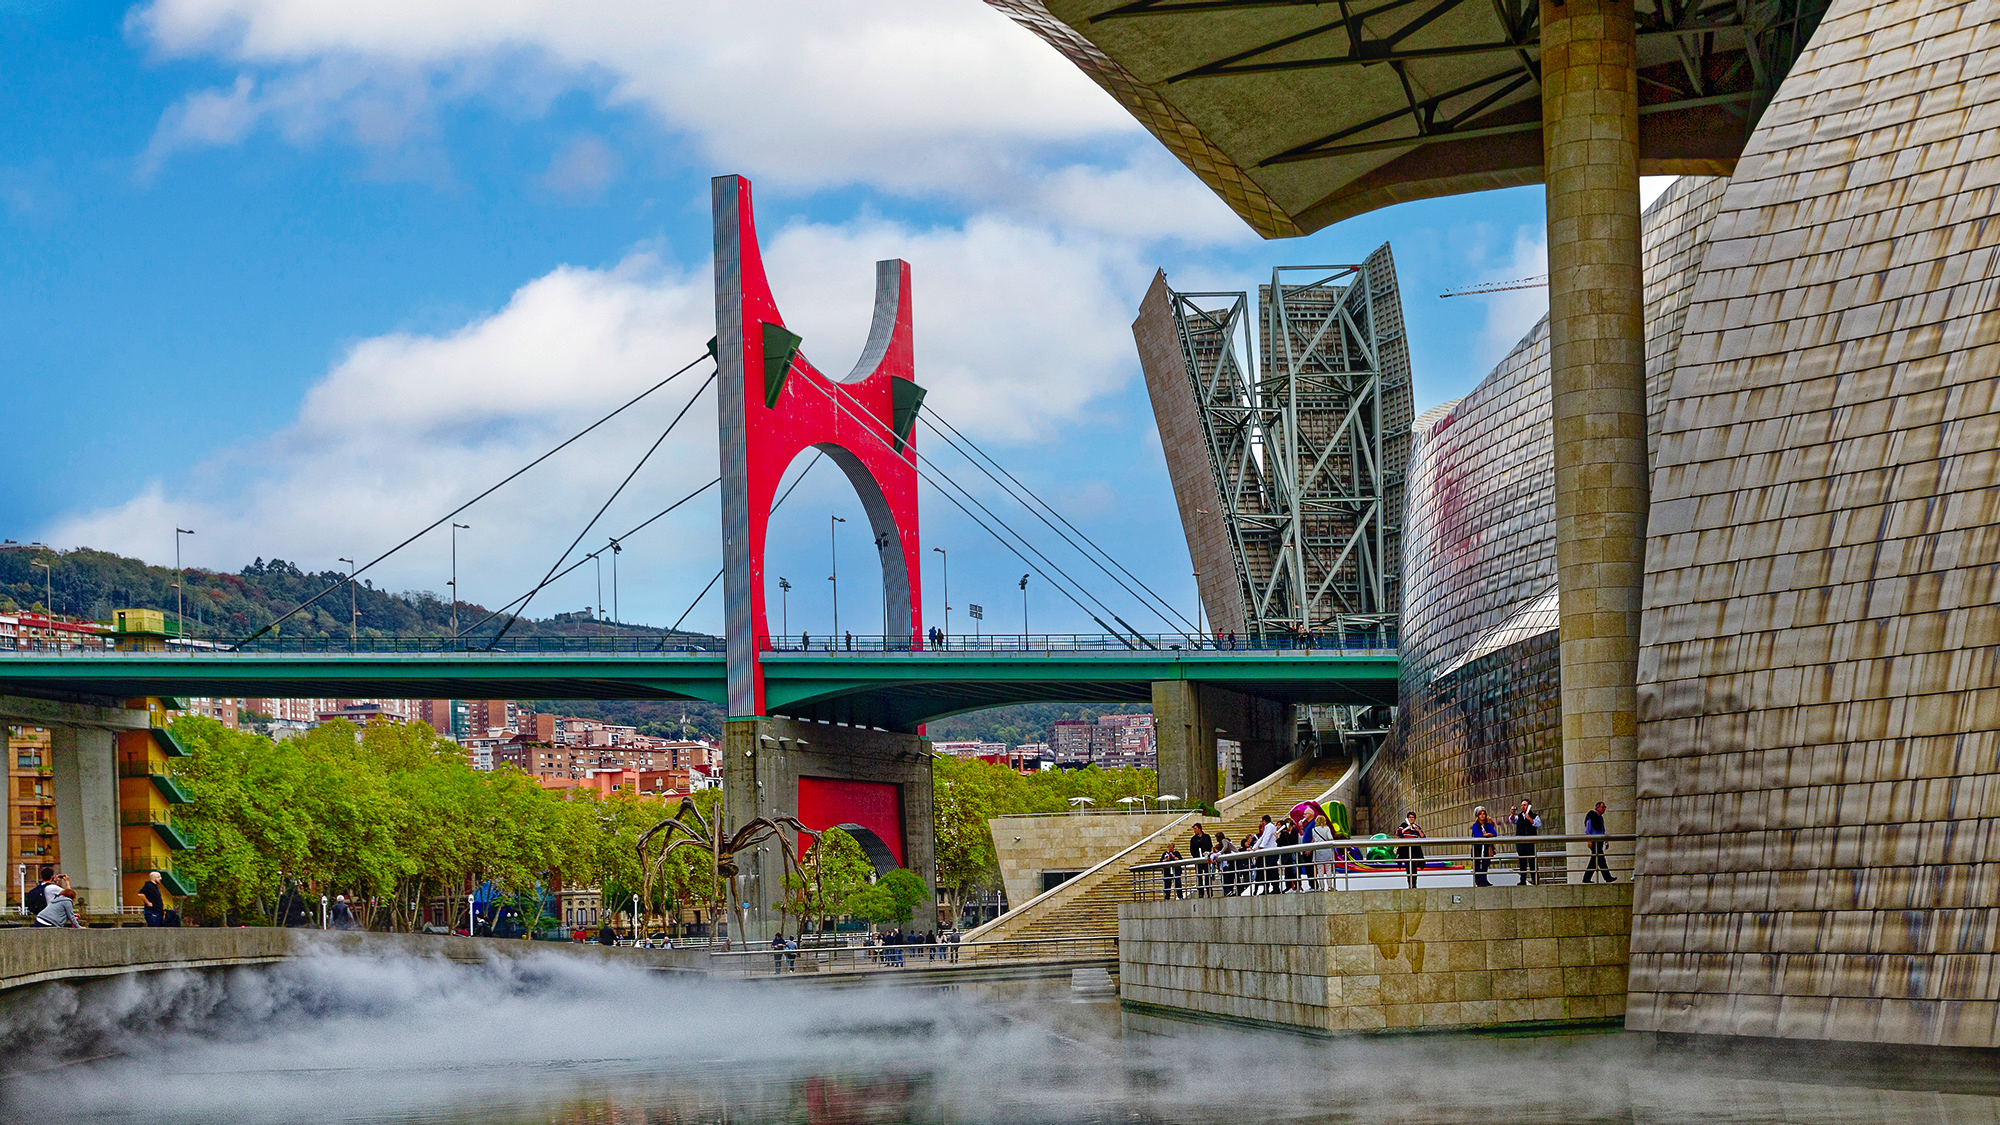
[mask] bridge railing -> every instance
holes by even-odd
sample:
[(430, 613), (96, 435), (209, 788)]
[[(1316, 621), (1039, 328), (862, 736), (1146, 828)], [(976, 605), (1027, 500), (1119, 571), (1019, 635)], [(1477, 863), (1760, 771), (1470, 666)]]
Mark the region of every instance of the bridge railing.
[(904, 636), (845, 634), (837, 636), (809, 633), (759, 638), (761, 651), (827, 655), (897, 653), (977, 653), (981, 654), (1126, 651), (1147, 652), (1201, 651), (1332, 651), (1362, 653), (1394, 653), (1398, 639), (1393, 631), (1288, 637), (1182, 634), (990, 634), (966, 636), (943, 636), (919, 640)]
[[(601, 635), (535, 635), (500, 638), (421, 636), (265, 636), (240, 642), (231, 638), (178, 640), (141, 652), (102, 647), (31, 650), (0, 649), (0, 656), (87, 658), (142, 656), (159, 658), (294, 655), (490, 655), (587, 654), (642, 656), (699, 654), (720, 655), (726, 651), (725, 638), (693, 634), (607, 634)], [(761, 652), (834, 656), (894, 653), (907, 655), (1008, 654), (1040, 656), (1085, 652), (1329, 652), (1394, 655), (1397, 637), (1391, 632), (1286, 638), (1155, 634), (996, 634), (942, 637), (920, 643), (904, 636), (805, 634), (761, 637)]]
[(1310, 891), (1382, 890), (1408, 887), (1413, 874), (1418, 887), (1553, 885), (1589, 881), (1625, 881), (1632, 876), (1637, 836), (1630, 834), (1503, 836), (1492, 837), (1354, 838), (1140, 864), (1129, 869), (1135, 900)]

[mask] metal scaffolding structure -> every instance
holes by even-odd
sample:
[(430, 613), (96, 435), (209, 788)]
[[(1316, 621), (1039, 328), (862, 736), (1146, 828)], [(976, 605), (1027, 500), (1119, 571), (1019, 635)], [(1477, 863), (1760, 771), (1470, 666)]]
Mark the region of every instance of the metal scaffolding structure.
[[(1402, 489), (1412, 410), (1407, 352), (1391, 252), (1385, 243), (1361, 265), (1275, 268), (1269, 285), (1260, 288), (1254, 341), (1248, 293), (1167, 293), (1180, 355), (1146, 355), (1157, 410), (1167, 384), (1155, 367), (1182, 366), (1215, 492), (1175, 485), (1201, 503), (1218, 502), (1236, 580), (1227, 596), (1221, 583), (1203, 582), (1203, 596), (1218, 631), (1239, 628), (1254, 636), (1392, 635), (1400, 603), (1398, 580)], [(1194, 467), (1169, 453), (1178, 479)]]

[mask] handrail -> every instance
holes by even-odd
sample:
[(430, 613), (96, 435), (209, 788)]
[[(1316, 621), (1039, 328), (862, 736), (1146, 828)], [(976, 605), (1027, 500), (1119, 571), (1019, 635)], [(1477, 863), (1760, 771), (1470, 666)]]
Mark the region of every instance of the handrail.
[(807, 945), (797, 949), (780, 949), (764, 945), (709, 953), (712, 968), (746, 975), (800, 971), (799, 964), (805, 963), (808, 971), (854, 972), (902, 970), (920, 965), (949, 965), (961, 963), (961, 956), (981, 964), (1051, 960), (1049, 946), (1066, 947), (1055, 955), (1074, 950), (1073, 958), (1114, 959), (1118, 945), (1115, 935), (869, 945), (865, 944)]
[[(139, 650), (100, 646), (40, 650), (0, 648), (0, 657), (58, 657), (70, 659), (136, 658), (169, 661), (193, 657), (250, 659), (291, 656), (329, 657), (450, 655), (466, 657), (562, 654), (683, 658), (690, 656), (720, 657), (727, 649), (725, 638), (690, 634), (617, 634), (507, 637), (499, 642), (477, 637), (421, 636), (327, 637), (264, 636), (239, 648), (231, 638), (176, 641), (163, 648)], [(1395, 656), (1398, 650), (1395, 635), (1227, 640), (1196, 635), (1154, 634), (1144, 638), (1150, 645), (1133, 646), (1131, 637), (1095, 634), (986, 635), (979, 637), (951, 637), (934, 644), (900, 636), (762, 637), (759, 652), (790, 658), (898, 657), (915, 659), (979, 656), (1047, 657), (1071, 653), (1123, 653), (1137, 659), (1175, 658), (1187, 653), (1312, 657), (1334, 655)]]
[[(1130, 868), (1134, 899), (1142, 900), (1298, 891), (1331, 891), (1378, 888), (1408, 880), (1411, 886), (1438, 885), (1441, 876), (1453, 885), (1466, 876), (1476, 885), (1567, 884), (1573, 871), (1581, 869), (1587, 882), (1602, 874), (1608, 882), (1630, 877), (1636, 858), (1636, 833), (1375, 838), (1355, 837), (1136, 864)], [(1489, 884), (1495, 875), (1511, 876), (1512, 884)], [(1312, 858), (1319, 852), (1332, 852), (1331, 862)], [(1389, 852), (1388, 856), (1369, 858), (1370, 851)]]

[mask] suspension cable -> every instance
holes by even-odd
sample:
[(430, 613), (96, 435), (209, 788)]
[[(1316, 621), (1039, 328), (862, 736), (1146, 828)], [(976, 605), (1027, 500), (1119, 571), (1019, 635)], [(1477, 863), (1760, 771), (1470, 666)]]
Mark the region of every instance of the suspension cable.
[[(770, 510), (773, 514), (780, 508), (824, 456), (825, 451), (815, 448), (813, 459), (799, 475), (791, 483), (772, 505)], [(719, 568), (715, 575), (669, 629), (669, 633), (676, 631), (697, 606), (723, 576), (726, 568)], [(663, 636), (660, 647), (664, 647), (665, 640)]]
[[(622, 542), (719, 484), (722, 479), (718, 476), (617, 537), (617, 541)], [(480, 626), (528, 599), (543, 586), (539, 586), (494, 610), (461, 632), (460, 637), (469, 636)], [(603, 552), (601, 547), (598, 551), (584, 556), (553, 577), (556, 581), (573, 572)]]
[(500, 481), (348, 575), (344, 580), (335, 583), (231, 646), (231, 651), (237, 650), (352, 581), (356, 577), (463, 512), (480, 501), (603, 425), (689, 371), (705, 359), (713, 358), (713, 351), (705, 351), (702, 355), (642, 392)]
[(496, 634), (493, 643), (497, 645), (535, 596), (554, 579), (556, 571), (625, 489), (717, 377), (720, 372), (711, 372), (710, 376), (690, 397), (670, 423), (606, 500), (551, 567), (541, 583), (532, 590), (521, 607)]
[[(1144, 595), (1135, 591), (1088, 551), (1078, 545), (1018, 494), (1015, 499), (1095, 565), (1130, 595), (1172, 625), (1175, 619), (1190, 631), (1197, 631), (1197, 626), (1178, 612), (1169, 601), (1152, 589), (1024, 483), (933, 409), (919, 412), (918, 417), (949, 446), (956, 450), (992, 481), (1006, 490), (1010, 484), (1004, 483), (961, 446), (968, 447), (1001, 473), (1013, 487), (1039, 505), (1110, 564), (1145, 591)], [(950, 432), (950, 437), (938, 430), (939, 425)], [(1158, 605), (1148, 604), (1147, 595)]]
[[(929, 483), (997, 541), (1074, 604), (1109, 634), (1116, 635), (1115, 631), (1063, 584), (1067, 582), (1092, 601), (1099, 601), (1031, 543), (987, 508), (932, 461), (930, 463), (947, 482), (1038, 557), (1063, 579), (1058, 581), (982, 520), (923, 468), (926, 458), (911, 444), (911, 452), (919, 463), (913, 466), (919, 477)], [(879, 443), (895, 452), (894, 444), (875, 430), (887, 429), (886, 424), (874, 417), (858, 413), (837, 395), (808, 379), (807, 384), (827, 395), (836, 408), (863, 425), (864, 430)], [(1099, 602), (1099, 608), (1109, 613), (1109, 609)]]

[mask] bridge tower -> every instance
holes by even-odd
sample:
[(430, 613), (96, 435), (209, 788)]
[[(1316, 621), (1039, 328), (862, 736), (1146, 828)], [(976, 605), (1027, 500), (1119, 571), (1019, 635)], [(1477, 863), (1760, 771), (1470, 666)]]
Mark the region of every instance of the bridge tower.
[[(929, 749), (921, 735), (786, 718), (768, 711), (763, 663), (790, 639), (772, 637), (765, 604), (765, 551), (769, 518), (784, 471), (801, 452), (815, 448), (841, 469), (859, 495), (881, 550), (890, 642), (921, 647), (922, 630), (915, 422), (924, 394), (915, 379), (908, 264), (899, 260), (877, 262), (873, 321), (864, 353), (845, 379), (829, 378), (801, 353), (801, 337), (785, 327), (763, 265), (754, 223), (750, 181), (724, 175), (712, 181), (716, 291), (719, 449), (721, 466), (728, 719), (725, 725), (725, 821), (732, 829), (759, 816), (796, 815), (812, 828), (842, 827), (854, 834), (882, 869), (901, 863), (934, 887)], [(776, 925), (782, 863), (772, 843), (745, 864), (750, 939), (767, 938)], [(929, 929), (935, 918), (920, 911), (912, 925)]]

